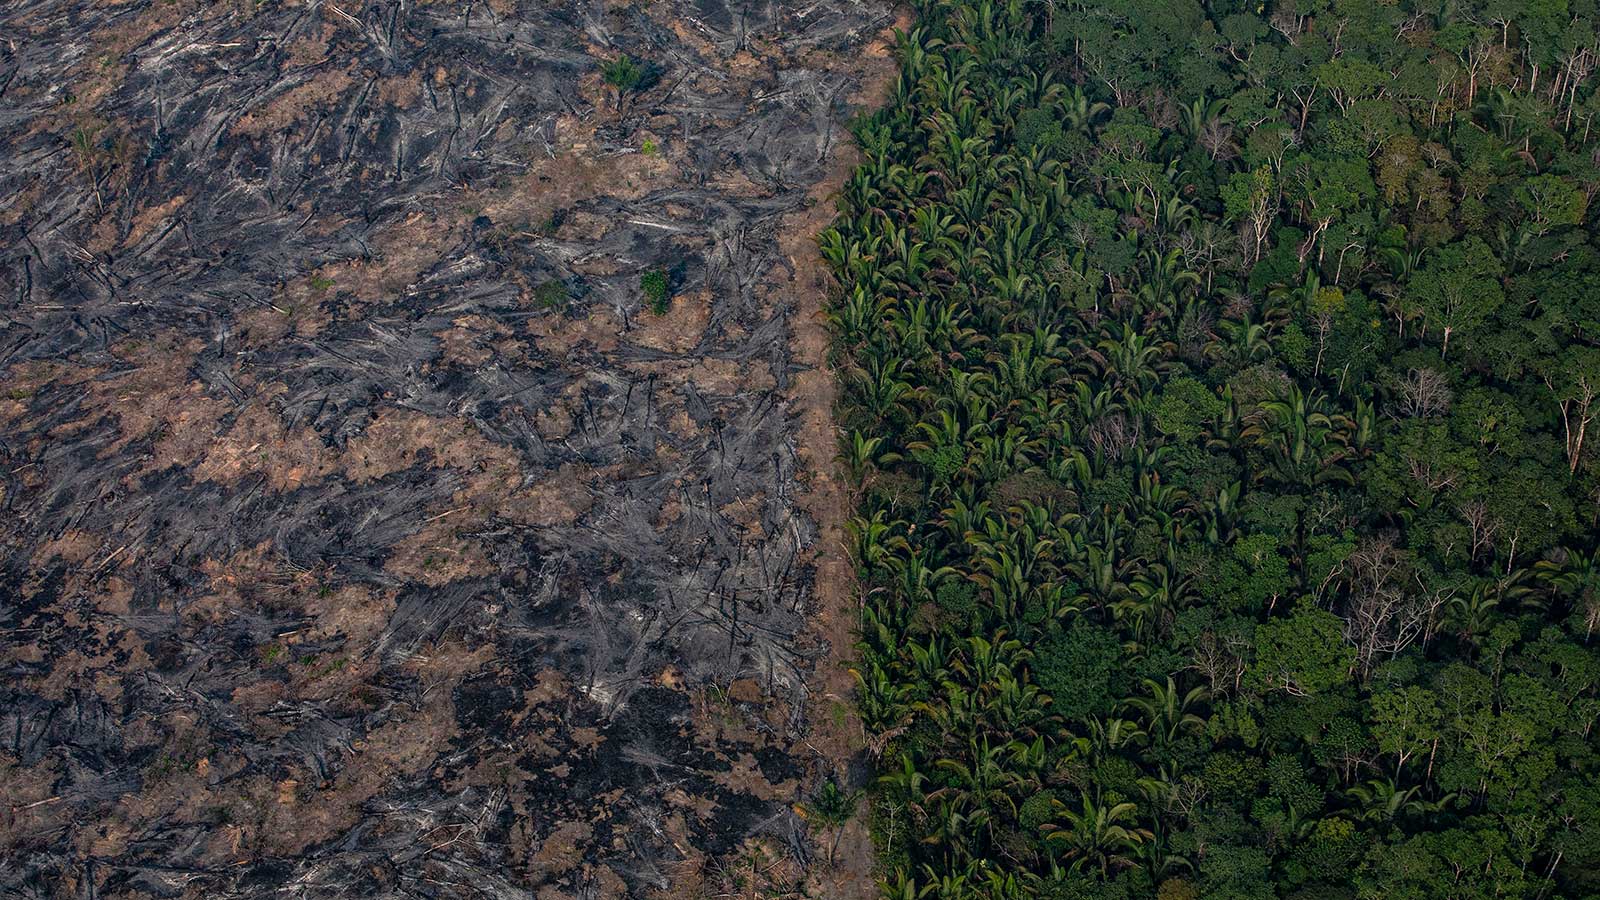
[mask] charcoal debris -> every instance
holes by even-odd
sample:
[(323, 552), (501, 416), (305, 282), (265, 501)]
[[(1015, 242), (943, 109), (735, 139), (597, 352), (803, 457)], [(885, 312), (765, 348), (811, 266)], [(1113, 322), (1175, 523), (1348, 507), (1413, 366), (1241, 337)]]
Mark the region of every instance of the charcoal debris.
[[(0, 897), (670, 897), (679, 879), (760, 834), (807, 854), (792, 806), (821, 763), (804, 746), (806, 682), (819, 654), (807, 631), (817, 528), (797, 502), (789, 304), (770, 288), (794, 273), (777, 248), (778, 225), (825, 175), (872, 62), (861, 53), (891, 22), (887, 5), (861, 0), (743, 3), (715, 0), (215, 2), (40, 0), (0, 8), (0, 266)], [(600, 65), (620, 52), (660, 67), (657, 82), (618, 108)], [(732, 702), (708, 714), (706, 688), (754, 681), (783, 711)], [(662, 317), (643, 308), (640, 274), (671, 272), (673, 303)]]

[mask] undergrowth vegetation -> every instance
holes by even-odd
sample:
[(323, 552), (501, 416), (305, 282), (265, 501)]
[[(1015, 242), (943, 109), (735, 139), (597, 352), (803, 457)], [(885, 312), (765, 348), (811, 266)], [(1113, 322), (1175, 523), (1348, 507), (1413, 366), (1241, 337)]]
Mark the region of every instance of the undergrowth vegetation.
[(858, 488), (850, 534), (864, 594), (858, 704), (880, 772), (868, 798), (886, 896), (897, 898), (1533, 898), (1600, 896), (1600, 658), (1593, 635), (1600, 624), (1600, 465), (1592, 421), (1600, 412), (1600, 265), (1590, 201), (1598, 189), (1593, 2), (1459, 2), (1118, 0), (1090, 3), (923, 2), (897, 50), (902, 71), (884, 108), (855, 127), (863, 158), (820, 245), (840, 281), (830, 309), (843, 386), (841, 455)]

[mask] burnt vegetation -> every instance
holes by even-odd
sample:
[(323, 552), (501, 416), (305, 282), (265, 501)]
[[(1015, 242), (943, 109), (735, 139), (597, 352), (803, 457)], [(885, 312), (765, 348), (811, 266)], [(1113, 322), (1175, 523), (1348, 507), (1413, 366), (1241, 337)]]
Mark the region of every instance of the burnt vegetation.
[[(856, 866), (849, 835), (821, 837), (793, 810), (839, 770), (816, 691), (831, 647), (818, 635), (818, 522), (805, 512), (800, 414), (813, 401), (795, 386), (817, 363), (794, 348), (799, 277), (778, 241), (829, 166), (858, 92), (893, 65), (878, 39), (887, 11), (870, 5), (557, 2), (43, 2), (0, 8), (0, 354), (0, 896), (11, 897), (687, 897), (741, 890), (846, 895), (829, 886), (824, 847)], [(666, 271), (678, 300), (665, 317), (648, 314), (640, 277)]]

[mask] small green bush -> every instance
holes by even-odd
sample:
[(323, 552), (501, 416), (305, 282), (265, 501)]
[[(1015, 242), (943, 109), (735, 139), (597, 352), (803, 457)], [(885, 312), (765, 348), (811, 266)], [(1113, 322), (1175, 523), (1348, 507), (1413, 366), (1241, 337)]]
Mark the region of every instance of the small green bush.
[(564, 307), (569, 302), (571, 295), (566, 285), (558, 279), (551, 279), (540, 284), (534, 291), (536, 301), (540, 306), (549, 309), (558, 309)]
[(603, 65), (603, 73), (606, 83), (616, 89), (619, 95), (632, 91), (640, 86), (646, 76), (646, 69), (626, 54), (623, 54)]
[(619, 113), (623, 111), (625, 98), (631, 94), (647, 91), (659, 81), (660, 69), (651, 63), (637, 61), (624, 54), (604, 64), (602, 70), (605, 82), (614, 89), (616, 107)]
[(979, 612), (978, 595), (976, 587), (972, 582), (964, 580), (949, 580), (940, 585), (935, 594), (935, 604), (962, 622), (969, 622)]
[(1030, 834), (1037, 834), (1043, 824), (1053, 821), (1056, 816), (1055, 804), (1056, 798), (1054, 791), (1046, 789), (1033, 794), (1020, 805), (1018, 813), (1019, 826)]
[(653, 270), (641, 276), (640, 284), (645, 296), (648, 308), (657, 315), (664, 315), (668, 310), (671, 299), (671, 290), (666, 274), (659, 270)]

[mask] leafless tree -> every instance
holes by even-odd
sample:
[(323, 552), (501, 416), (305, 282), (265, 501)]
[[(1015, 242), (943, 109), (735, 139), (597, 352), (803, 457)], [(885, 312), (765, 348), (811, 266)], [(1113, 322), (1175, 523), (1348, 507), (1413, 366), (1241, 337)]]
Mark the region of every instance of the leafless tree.
[(1164, 131), (1169, 131), (1177, 127), (1179, 120), (1179, 111), (1177, 106), (1165, 92), (1160, 90), (1154, 90), (1149, 93), (1141, 105), (1153, 126)]
[(1427, 455), (1414, 455), (1407, 452), (1405, 459), (1410, 476), (1430, 491), (1436, 492), (1454, 486), (1458, 474)]
[(1183, 316), (1178, 325), (1178, 348), (1181, 356), (1196, 363), (1203, 362), (1205, 349), (1215, 333), (1215, 314), (1208, 308), (1203, 307)]
[(1570, 473), (1575, 473), (1580, 462), (1587, 430), (1600, 411), (1600, 378), (1595, 377), (1594, 373), (1580, 370), (1569, 374), (1570, 384), (1563, 387), (1547, 377), (1545, 382), (1556, 398), (1563, 425)]
[(1191, 775), (1186, 775), (1173, 785), (1167, 800), (1167, 809), (1180, 815), (1183, 819), (1188, 820), (1201, 808), (1208, 796), (1209, 790), (1203, 780)]
[(1092, 448), (1098, 453), (1113, 461), (1118, 461), (1130, 450), (1139, 445), (1141, 437), (1137, 426), (1121, 413), (1112, 413), (1101, 417), (1091, 424), (1087, 430), (1087, 438)]
[(1204, 124), (1197, 139), (1213, 161), (1229, 161), (1238, 155), (1238, 150), (1233, 140), (1234, 129), (1232, 125), (1220, 119), (1211, 119)]
[(1448, 412), (1453, 399), (1453, 394), (1444, 375), (1432, 369), (1412, 368), (1395, 386), (1396, 403), (1395, 410), (1400, 416), (1408, 418), (1441, 416)]
[(1589, 640), (1600, 625), (1600, 594), (1585, 593), (1580, 611), (1585, 625), (1585, 643)]
[(1246, 668), (1246, 661), (1249, 649), (1248, 642), (1243, 635), (1220, 634), (1210, 629), (1201, 634), (1195, 644), (1192, 668), (1206, 680), (1212, 697), (1219, 698), (1238, 688)]
[(1270, 26), (1282, 35), (1293, 46), (1297, 46), (1299, 37), (1305, 26), (1306, 16), (1298, 12), (1296, 3), (1290, 2), (1276, 4), (1269, 20)]
[(1458, 505), (1458, 511), (1469, 528), (1472, 540), (1470, 555), (1475, 561), (1481, 554), (1493, 551), (1495, 534), (1499, 529), (1500, 522), (1491, 515), (1485, 502), (1480, 498)]
[(1346, 558), (1337, 571), (1348, 590), (1343, 612), (1345, 638), (1356, 650), (1355, 669), (1362, 679), (1367, 678), (1378, 663), (1403, 651), (1427, 631), (1433, 615), (1444, 601), (1442, 595), (1410, 591), (1410, 563), (1391, 535), (1385, 535), (1369, 540)]

